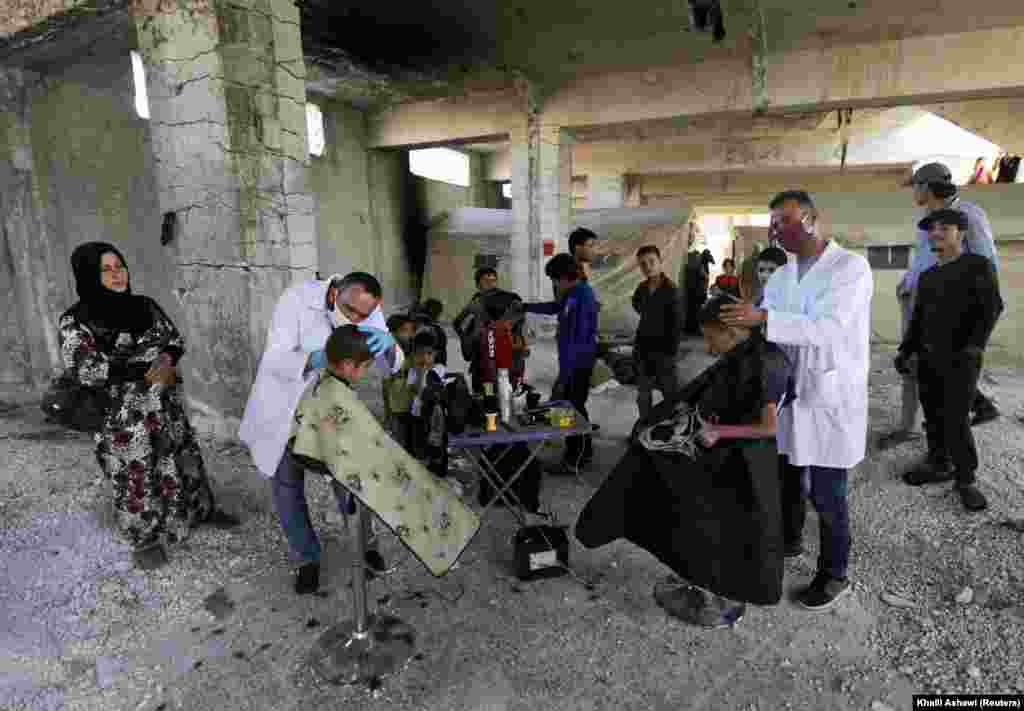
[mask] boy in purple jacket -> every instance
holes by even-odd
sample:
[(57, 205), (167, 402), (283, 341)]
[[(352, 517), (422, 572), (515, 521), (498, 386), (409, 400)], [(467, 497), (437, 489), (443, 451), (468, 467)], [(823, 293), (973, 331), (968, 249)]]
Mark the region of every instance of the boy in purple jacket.
[[(596, 355), (598, 308), (594, 292), (587, 281), (581, 277), (578, 265), (572, 255), (563, 253), (555, 256), (546, 264), (545, 273), (557, 285), (559, 297), (555, 302), (525, 304), (527, 313), (558, 315), (558, 339), (559, 373), (551, 399), (568, 399), (580, 413), (589, 420), (586, 407)], [(591, 436), (575, 436), (567, 438), (562, 471), (555, 473), (576, 474), (579, 468), (589, 464), (594, 456)]]

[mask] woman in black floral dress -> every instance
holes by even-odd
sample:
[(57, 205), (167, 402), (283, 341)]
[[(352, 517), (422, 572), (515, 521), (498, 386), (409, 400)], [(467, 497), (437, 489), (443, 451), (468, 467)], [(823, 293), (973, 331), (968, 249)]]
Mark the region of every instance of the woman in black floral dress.
[(226, 528), (238, 524), (238, 520), (216, 508), (199, 446), (182, 404), (182, 390), (175, 366), (185, 350), (182, 336), (158, 304), (149, 297), (132, 294), (125, 259), (111, 244), (92, 242), (78, 246), (71, 257), (79, 301), (60, 318), (60, 342), (65, 373), (85, 386), (105, 388), (112, 401), (102, 430), (96, 435), (96, 456), (106, 478), (112, 481), (119, 529), (133, 547), (133, 557), (142, 569), (150, 569), (166, 563), (165, 545), (184, 540), (195, 525), (206, 522)]

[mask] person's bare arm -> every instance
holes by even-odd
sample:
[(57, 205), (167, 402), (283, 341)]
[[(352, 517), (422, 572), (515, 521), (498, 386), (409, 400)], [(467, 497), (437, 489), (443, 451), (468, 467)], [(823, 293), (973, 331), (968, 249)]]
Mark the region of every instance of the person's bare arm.
[(711, 447), (721, 440), (738, 439), (766, 439), (775, 437), (777, 430), (777, 403), (769, 402), (763, 406), (760, 418), (754, 423), (747, 425), (729, 425), (705, 424), (701, 433), (701, 439), (706, 446)]

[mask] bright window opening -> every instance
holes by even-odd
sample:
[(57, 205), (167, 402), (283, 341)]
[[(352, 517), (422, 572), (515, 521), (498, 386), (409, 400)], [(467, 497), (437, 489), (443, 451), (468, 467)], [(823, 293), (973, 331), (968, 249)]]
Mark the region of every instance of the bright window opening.
[(512, 197), (511, 183), (507, 182), (502, 185), (502, 196), (506, 199), (511, 199)]
[(312, 103), (307, 103), (306, 110), (308, 142), (308, 148), (310, 155), (317, 156), (322, 156), (325, 150), (326, 143), (322, 110), (316, 105)]
[(470, 184), (470, 160), (468, 155), (448, 148), (430, 148), (410, 151), (410, 172), (418, 176), (467, 188)]
[(130, 51), (133, 73), (133, 79), (135, 99), (135, 108), (138, 116), (144, 119), (149, 119), (150, 115), (144, 62), (140, 54), (136, 51)]

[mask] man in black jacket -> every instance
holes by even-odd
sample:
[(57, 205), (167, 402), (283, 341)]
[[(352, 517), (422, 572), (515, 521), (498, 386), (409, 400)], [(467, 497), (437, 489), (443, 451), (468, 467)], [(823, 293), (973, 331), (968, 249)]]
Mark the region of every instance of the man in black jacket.
[(970, 425), (970, 408), (975, 396), (984, 351), (1003, 305), (993, 264), (983, 256), (963, 253), (962, 235), (968, 228), (967, 216), (956, 209), (940, 209), (919, 222), (920, 229), (927, 231), (932, 250), (938, 258), (938, 264), (921, 274), (911, 322), (896, 360), (897, 370), (904, 374), (911, 371), (915, 355), (921, 404), (925, 414), (928, 456), (924, 465), (906, 474), (903, 481), (913, 486), (954, 480), (963, 505), (972, 512), (987, 508), (987, 501), (975, 484), (978, 457)]
[(664, 399), (670, 399), (678, 390), (678, 382), (676, 358), (680, 339), (683, 316), (680, 309), (678, 288), (664, 273), (659, 249), (652, 244), (638, 249), (637, 257), (641, 270), (646, 278), (637, 288), (632, 299), (633, 308), (640, 316), (634, 347), (634, 358), (637, 370), (638, 404), (640, 420), (645, 419), (653, 405), (653, 390), (660, 390)]

